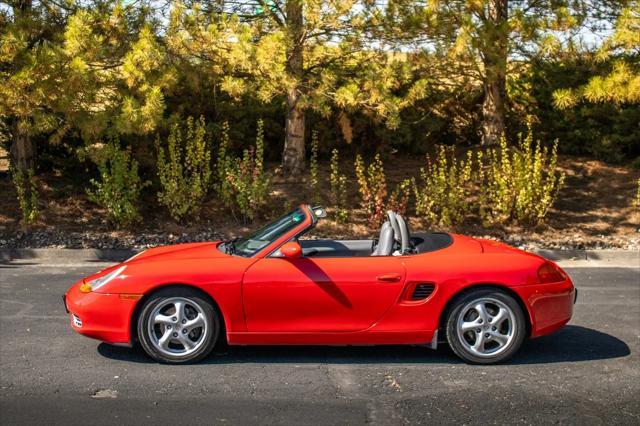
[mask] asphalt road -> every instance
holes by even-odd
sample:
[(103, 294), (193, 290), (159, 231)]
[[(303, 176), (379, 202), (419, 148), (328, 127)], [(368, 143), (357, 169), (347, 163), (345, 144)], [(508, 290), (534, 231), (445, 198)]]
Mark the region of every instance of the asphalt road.
[(59, 297), (73, 281), (103, 266), (97, 263), (84, 267), (0, 264), (0, 424), (163, 424), (180, 425), (209, 424), (438, 424), (445, 423), (468, 424), (494, 423), (503, 424), (640, 424), (640, 269), (608, 268), (568, 269), (580, 292), (573, 321), (557, 334), (527, 342), (508, 365), (488, 367), (463, 365), (445, 345), (435, 351), (417, 347), (232, 347), (219, 350), (199, 365), (170, 366), (153, 363), (137, 350), (111, 347), (73, 333)]

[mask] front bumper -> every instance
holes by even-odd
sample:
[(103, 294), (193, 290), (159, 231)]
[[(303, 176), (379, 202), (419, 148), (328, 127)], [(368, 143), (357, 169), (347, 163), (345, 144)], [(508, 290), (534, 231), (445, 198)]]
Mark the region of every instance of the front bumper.
[(527, 306), (531, 322), (531, 337), (537, 337), (549, 334), (561, 328), (571, 319), (573, 311), (573, 306), (577, 299), (577, 292), (571, 280), (569, 279), (561, 282), (548, 284), (540, 284), (517, 287), (513, 288), (520, 296)]
[(131, 327), (130, 322), (137, 300), (130, 298), (122, 297), (118, 294), (98, 293), (94, 292), (84, 293), (78, 290), (83, 281), (79, 281), (67, 291), (63, 298), (65, 309), (70, 315), (70, 325), (77, 332), (88, 337), (114, 344), (131, 344)]

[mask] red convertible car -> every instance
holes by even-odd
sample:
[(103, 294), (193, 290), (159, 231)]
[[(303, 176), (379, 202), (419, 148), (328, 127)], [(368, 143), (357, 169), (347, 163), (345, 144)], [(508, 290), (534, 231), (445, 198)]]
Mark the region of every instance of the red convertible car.
[(376, 240), (335, 240), (303, 239), (326, 214), (323, 208), (302, 205), (296, 209), (246, 237), (228, 241), (185, 244), (148, 249), (122, 263), (80, 280), (64, 296), (72, 327), (78, 333), (113, 344), (130, 346), (139, 343), (147, 354), (158, 361), (170, 363), (194, 362), (207, 356), (218, 341), (225, 339), (231, 345), (364, 345), (397, 344), (424, 345), (434, 349), (440, 341), (446, 341), (458, 356), (469, 363), (488, 364), (504, 361), (517, 351), (525, 338), (541, 336), (557, 330), (570, 320), (577, 292), (567, 274), (553, 262), (497, 242), (444, 233), (411, 233), (401, 215), (390, 212)]

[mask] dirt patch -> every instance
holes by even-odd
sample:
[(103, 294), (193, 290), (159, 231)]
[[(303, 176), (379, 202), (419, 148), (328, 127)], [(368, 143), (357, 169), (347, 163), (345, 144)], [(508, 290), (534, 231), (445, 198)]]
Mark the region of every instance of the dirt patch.
[[(113, 231), (107, 221), (103, 210), (89, 201), (83, 191), (74, 180), (52, 173), (38, 176), (41, 214), (37, 225), (25, 231), (19, 223), (19, 210), (15, 196), (15, 192), (7, 173), (0, 174), (0, 246), (40, 247), (49, 246), (72, 247), (138, 246), (229, 237), (241, 235), (302, 202), (314, 202), (305, 182), (285, 180), (276, 176), (269, 211), (255, 223), (244, 223), (219, 205), (213, 196), (204, 203), (200, 222), (189, 224), (176, 224), (155, 201), (155, 191), (147, 191), (142, 204), (143, 223), (128, 230)], [(559, 248), (640, 248), (640, 209), (632, 204), (640, 171), (583, 158), (565, 157), (560, 159), (560, 167), (567, 175), (566, 183), (544, 224), (530, 230), (516, 225), (499, 225), (484, 229), (478, 217), (470, 217), (462, 224), (450, 228), (434, 227), (421, 218), (410, 217), (410, 227), (415, 230), (441, 230), (499, 239), (522, 247)], [(349, 224), (339, 224), (331, 220), (322, 221), (314, 235), (338, 238), (362, 238), (377, 235), (377, 230), (368, 229), (365, 212), (358, 205), (357, 187), (351, 161), (342, 164), (342, 170), (348, 171), (350, 204), (354, 206)], [(405, 178), (415, 176), (425, 161), (421, 158), (398, 157), (385, 162), (389, 183), (393, 185)], [(319, 195), (320, 203), (326, 203), (329, 197), (328, 182), (324, 182)], [(322, 166), (320, 172), (323, 182), (328, 176), (328, 167)], [(414, 211), (410, 205), (409, 214)]]
[(8, 172), (9, 168), (9, 158), (8, 153), (4, 148), (0, 147), (0, 173), (7, 172)]

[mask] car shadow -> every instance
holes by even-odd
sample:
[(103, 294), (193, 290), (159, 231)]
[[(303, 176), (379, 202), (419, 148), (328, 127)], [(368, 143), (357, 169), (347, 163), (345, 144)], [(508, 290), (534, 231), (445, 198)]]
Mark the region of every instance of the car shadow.
[(623, 341), (612, 335), (589, 328), (575, 325), (568, 325), (553, 334), (526, 341), (520, 351), (509, 363), (514, 364), (535, 364), (559, 362), (575, 362), (607, 359), (624, 357), (630, 355), (631, 351), (628, 345)]
[(27, 266), (32, 266), (39, 265), (39, 263), (35, 262), (27, 262), (13, 263), (10, 261), (6, 261), (0, 260), (0, 268), (4, 268), (11, 269), (21, 268)]
[[(436, 364), (440, 363), (455, 364), (461, 363), (446, 344), (442, 344), (436, 352), (421, 346), (396, 345), (392, 346), (229, 346), (217, 347), (210, 356), (200, 362), (200, 364), (284, 363), (379, 364)], [(507, 364), (512, 365), (522, 365), (599, 360), (624, 357), (631, 353), (627, 344), (614, 336), (592, 329), (580, 326), (570, 325), (551, 335), (526, 341), (521, 349)], [(154, 363), (139, 347), (127, 348), (101, 343), (98, 347), (98, 352), (104, 357), (115, 360), (137, 363)]]

